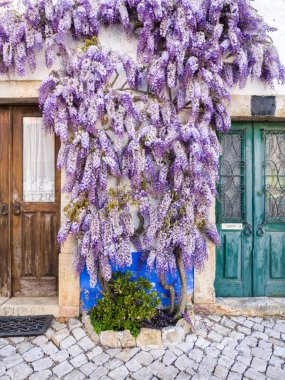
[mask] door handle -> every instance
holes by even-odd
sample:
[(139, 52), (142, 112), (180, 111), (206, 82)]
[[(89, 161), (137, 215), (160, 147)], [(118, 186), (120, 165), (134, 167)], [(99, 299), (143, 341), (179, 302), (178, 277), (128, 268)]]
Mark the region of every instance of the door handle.
[(259, 225), (257, 229), (257, 233), (256, 231), (257, 236), (263, 236), (264, 234), (263, 225)]
[(21, 212), (21, 206), (20, 202), (14, 202), (13, 205), (13, 214), (15, 215), (19, 215)]
[(1, 207), (0, 214), (3, 215), (7, 215), (8, 213), (8, 207), (7, 203), (3, 203)]
[(247, 222), (245, 229), (244, 228), (244, 233), (247, 237), (248, 236), (252, 235), (252, 228), (250, 224), (248, 223)]

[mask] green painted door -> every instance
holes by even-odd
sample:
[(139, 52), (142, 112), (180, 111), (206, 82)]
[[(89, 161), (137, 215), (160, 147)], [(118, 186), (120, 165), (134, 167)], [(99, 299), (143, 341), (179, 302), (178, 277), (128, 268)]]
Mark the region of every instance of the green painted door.
[(216, 210), (217, 224), (221, 238), (221, 248), (216, 249), (216, 295), (222, 297), (277, 296), (285, 296), (285, 125), (270, 123), (235, 123), (229, 133), (221, 137), (222, 151), (220, 180)]

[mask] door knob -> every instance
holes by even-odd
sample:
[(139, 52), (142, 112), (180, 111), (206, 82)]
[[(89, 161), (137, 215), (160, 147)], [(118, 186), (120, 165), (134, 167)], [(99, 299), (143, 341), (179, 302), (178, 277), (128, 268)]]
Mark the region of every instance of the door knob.
[(257, 229), (257, 233), (256, 231), (257, 236), (263, 236), (264, 234), (263, 225), (259, 225)]
[(247, 223), (245, 228), (244, 230), (244, 234), (248, 236), (252, 235), (252, 228), (250, 224), (248, 223)]
[(7, 215), (8, 213), (8, 207), (7, 203), (3, 203), (1, 207), (0, 214), (3, 215)]
[(14, 202), (13, 207), (13, 214), (15, 215), (19, 215), (21, 212), (21, 206), (20, 202)]

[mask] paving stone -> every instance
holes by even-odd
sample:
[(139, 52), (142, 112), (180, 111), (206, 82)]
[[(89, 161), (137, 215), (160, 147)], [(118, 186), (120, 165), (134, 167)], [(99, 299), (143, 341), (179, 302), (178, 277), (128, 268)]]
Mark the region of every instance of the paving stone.
[(122, 365), (124, 363), (121, 360), (114, 358), (112, 359), (107, 362), (106, 362), (104, 366), (111, 371), (112, 370), (113, 370)]
[(285, 378), (285, 367), (284, 369), (278, 368), (272, 366), (268, 366), (266, 373), (266, 376), (276, 380), (284, 380)]
[(195, 345), (195, 346), (200, 348), (203, 349), (204, 349), (210, 345), (210, 342), (203, 338), (204, 337), (199, 337), (196, 342)]
[(3, 376), (6, 370), (6, 367), (4, 365), (0, 364), (0, 376)]
[(247, 366), (249, 366), (251, 362), (252, 357), (250, 357), (252, 356), (248, 357), (242, 355), (238, 355), (236, 359), (236, 361), (238, 361), (246, 365)]
[(82, 338), (78, 343), (81, 348), (85, 351), (89, 350), (93, 348), (94, 348), (94, 343), (90, 338), (86, 336), (87, 337)]
[(182, 355), (183, 353), (183, 351), (179, 349), (180, 348), (174, 346), (170, 346), (169, 348), (170, 352), (174, 353), (177, 357)]
[(276, 347), (274, 350), (274, 355), (285, 359), (285, 347)]
[(229, 371), (229, 369), (222, 365), (220, 365), (218, 364), (215, 369), (214, 373), (218, 378), (222, 379), (226, 379)]
[(219, 350), (216, 348), (212, 346), (210, 346), (206, 348), (204, 352), (208, 355), (212, 356), (212, 357), (216, 358), (221, 354), (220, 350)]
[(14, 354), (9, 356), (3, 359), (1, 364), (5, 364), (3, 365), (8, 369), (17, 365), (24, 361), (20, 354)]
[(73, 371), (69, 373), (69, 374), (64, 377), (64, 380), (81, 380), (85, 379), (85, 375), (81, 372), (78, 370), (73, 370)]
[(62, 341), (69, 336), (69, 332), (67, 328), (65, 328), (63, 329), (58, 331), (54, 333), (51, 337), (52, 340), (54, 344), (58, 347), (60, 347), (60, 342)]
[(183, 373), (179, 373), (176, 378), (175, 380), (189, 380), (192, 378), (187, 374)]
[(24, 360), (27, 362), (32, 362), (41, 359), (44, 355), (44, 353), (41, 348), (37, 347), (35, 347), (25, 352), (23, 355)]
[(32, 373), (34, 374), (30, 375), (29, 380), (43, 380), (52, 379), (52, 374), (51, 370), (47, 370), (49, 369), (43, 371)]
[[(156, 359), (161, 357), (166, 353), (165, 349), (154, 349), (148, 352), (154, 357), (152, 358)], [(169, 352), (168, 350), (167, 352)]]
[(222, 325), (218, 324), (214, 324), (212, 327), (212, 331), (213, 330), (222, 335), (227, 336), (228, 336), (228, 335), (231, 331), (232, 330)]
[(177, 358), (177, 356), (170, 351), (167, 351), (163, 357), (163, 363), (167, 366), (171, 365)]
[(238, 351), (235, 350), (231, 348), (227, 347), (223, 350), (222, 355), (223, 353), (223, 355), (228, 357), (232, 359), (236, 359), (234, 358), (238, 355)]
[(124, 362), (128, 362), (139, 350), (139, 348), (126, 348), (128, 349), (123, 349), (120, 353), (116, 355), (116, 358), (123, 361)]
[(70, 363), (73, 367), (78, 368), (80, 367), (88, 361), (86, 355), (82, 353), (81, 354), (77, 356), (71, 360), (70, 359)]
[(90, 360), (96, 356), (102, 353), (103, 351), (101, 347), (97, 346), (98, 347), (94, 347), (90, 352), (87, 352), (87, 356), (89, 360)]
[(272, 352), (270, 351), (259, 348), (253, 348), (251, 352), (252, 352), (252, 355), (257, 357), (261, 359), (263, 359), (268, 361), (270, 358), (272, 354)]
[(56, 331), (58, 331), (66, 328), (66, 324), (64, 323), (62, 323), (58, 321), (54, 320), (52, 324), (52, 328)]
[(229, 368), (229, 367), (233, 365), (234, 361), (234, 360), (228, 357), (221, 355), (218, 360), (218, 363), (224, 366)]
[(178, 369), (171, 365), (172, 366), (169, 366), (163, 371), (159, 374), (157, 376), (159, 379), (164, 380), (174, 380), (178, 373), (179, 372)]
[(74, 337), (73, 336), (69, 336), (67, 337), (61, 341), (59, 345), (60, 349), (67, 349), (76, 343), (76, 341)]
[(0, 349), (0, 356), (5, 357), (7, 357), (16, 353), (16, 348), (11, 345), (6, 345)]
[(229, 372), (227, 379), (228, 380), (240, 380), (244, 377), (242, 375), (234, 372)]
[(245, 375), (248, 379), (253, 380), (261, 380), (265, 379), (265, 375), (255, 370), (256, 369), (249, 368), (245, 373)]
[(143, 366), (148, 366), (153, 360), (153, 358), (148, 352), (140, 351), (134, 358)]
[(89, 377), (91, 379), (98, 380), (100, 379), (109, 372), (108, 369), (102, 366), (98, 366), (100, 367), (97, 367), (95, 371), (90, 374)]
[(69, 373), (74, 369), (68, 361), (63, 361), (63, 362), (54, 367), (53, 370), (54, 374), (60, 378), (61, 378)]
[(13, 343), (18, 344), (24, 341), (25, 338), (23, 337), (10, 337), (10, 339)]
[(84, 351), (76, 344), (74, 345), (73, 345), (67, 349), (68, 352), (70, 356), (75, 357), (82, 353)]
[(214, 331), (212, 331), (208, 334), (208, 338), (215, 341), (216, 342), (221, 342), (223, 338), (223, 335), (220, 334)]
[(251, 363), (251, 367), (255, 369), (260, 372), (265, 372), (267, 367), (267, 361), (264, 360), (256, 357), (254, 357)]
[(258, 331), (254, 331), (252, 334), (252, 336), (257, 338), (260, 339), (268, 340), (268, 335), (264, 333)]
[(49, 357), (45, 357), (41, 359), (33, 362), (32, 365), (34, 369), (34, 371), (43, 371), (52, 367), (54, 363)]
[(205, 356), (204, 356), (200, 364), (199, 369), (200, 370), (204, 370), (204, 369), (211, 373), (213, 372), (215, 367), (217, 363), (216, 359), (208, 355), (207, 355)]
[(148, 370), (149, 368), (153, 374), (154, 375), (156, 375), (160, 373), (165, 369), (165, 365), (159, 360), (157, 360), (153, 362), (148, 366)]
[(274, 328), (276, 330), (282, 333), (285, 333), (285, 323), (284, 323), (280, 321), (281, 322), (277, 322)]
[(129, 372), (126, 367), (122, 365), (122, 366), (119, 367), (111, 371), (108, 375), (111, 379), (116, 380), (123, 380), (128, 376)]
[(102, 365), (107, 362), (110, 358), (107, 354), (103, 352), (103, 353), (100, 354), (92, 358), (92, 361), (98, 366)]
[(250, 335), (251, 333), (251, 329), (244, 326), (239, 326), (237, 327), (237, 331), (238, 331), (246, 335)]
[(191, 343), (183, 342), (179, 344), (178, 343), (177, 348), (181, 350), (185, 353), (187, 354), (193, 349), (194, 345), (194, 343)]
[(124, 364), (126, 365), (126, 366), (130, 372), (135, 372), (139, 370), (139, 369), (143, 367), (142, 366), (136, 359), (132, 359)]
[(277, 338), (275, 339), (280, 339), (281, 333), (279, 331), (269, 328), (265, 328), (265, 333), (270, 337)]
[(202, 350), (198, 348), (194, 348), (189, 354), (189, 358), (190, 358), (195, 361), (198, 362), (200, 362), (201, 361), (203, 356), (203, 352)]
[(52, 355), (56, 353), (57, 351), (58, 353), (58, 349), (51, 341), (49, 342), (45, 345), (42, 348), (43, 352), (47, 355)]
[(74, 318), (72, 318), (68, 320), (68, 328), (71, 330), (75, 328), (83, 326), (82, 322), (78, 319)]
[(51, 359), (55, 361), (55, 362), (59, 362), (60, 363), (66, 360), (69, 356), (69, 354), (67, 350), (61, 350), (57, 352), (51, 356)]
[(48, 339), (43, 335), (41, 335), (37, 337), (31, 342), (34, 344), (41, 347), (45, 345), (48, 341)]
[(176, 360), (174, 364), (180, 371), (185, 371), (190, 365), (191, 367), (192, 362), (185, 354), (183, 354)]
[(75, 339), (78, 341), (84, 337), (86, 336), (86, 334), (84, 330), (80, 327), (75, 327), (77, 328), (72, 329), (72, 333)]
[(117, 354), (121, 352), (121, 348), (110, 348), (112, 349), (107, 349), (106, 352), (111, 358), (115, 357)]
[(264, 332), (265, 328), (263, 325), (256, 323), (255, 323), (252, 328), (255, 330), (262, 332)]
[(87, 362), (87, 363), (83, 365), (80, 367), (80, 371), (86, 375), (87, 376), (89, 376), (97, 367), (94, 363), (90, 362)]
[(231, 369), (231, 371), (241, 374), (243, 374), (247, 368), (249, 366), (241, 362), (235, 362)]
[(7, 371), (7, 375), (10, 376), (11, 379), (16, 380), (24, 380), (28, 378), (32, 373), (33, 371), (31, 367), (25, 363), (21, 363), (11, 368)]
[[(132, 374), (132, 378), (135, 380), (151, 380), (153, 378), (153, 374), (152, 373), (148, 368), (144, 367), (142, 368), (136, 372)], [(165, 380), (167, 380), (166, 377)]]

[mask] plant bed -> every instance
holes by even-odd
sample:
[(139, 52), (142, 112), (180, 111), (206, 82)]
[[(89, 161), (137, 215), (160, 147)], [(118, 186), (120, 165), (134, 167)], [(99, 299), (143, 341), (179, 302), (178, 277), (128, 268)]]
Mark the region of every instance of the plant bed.
[(190, 332), (190, 316), (178, 320), (166, 310), (159, 308), (160, 302), (156, 292), (152, 290), (152, 285), (148, 280), (141, 277), (137, 279), (132, 278), (132, 273), (128, 271), (124, 273), (120, 272), (115, 273), (108, 284), (103, 284), (105, 287), (102, 297), (94, 307), (90, 310), (90, 314), (85, 320), (85, 326), (90, 336), (96, 343), (100, 342), (101, 345), (114, 348), (119, 347), (161, 347), (165, 345), (180, 344), (185, 338), (186, 334)]

